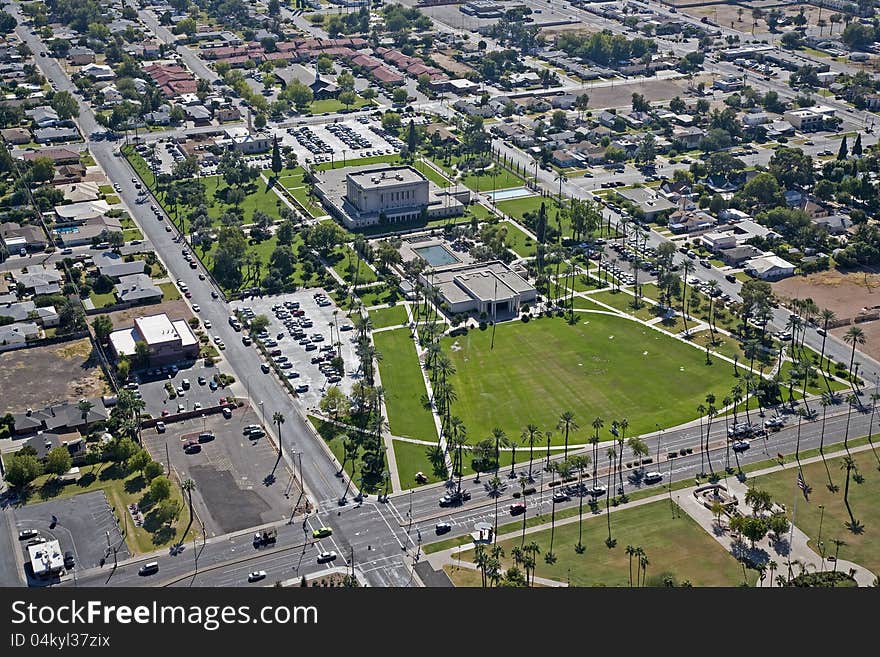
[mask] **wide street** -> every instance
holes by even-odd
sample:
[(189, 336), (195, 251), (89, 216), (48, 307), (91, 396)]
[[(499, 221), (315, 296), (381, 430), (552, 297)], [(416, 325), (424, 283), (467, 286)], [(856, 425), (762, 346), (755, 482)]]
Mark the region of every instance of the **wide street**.
[[(278, 410), (287, 418), (278, 437), (276, 427), (266, 426), (280, 444), (288, 465), (302, 472), (304, 485), (317, 511), (278, 528), (278, 542), (271, 548), (254, 549), (250, 530), (189, 545), (180, 555), (150, 555), (84, 572), (63, 584), (84, 586), (179, 585), (226, 586), (243, 584), (249, 571), (266, 570), (268, 583), (326, 569), (314, 561), (320, 550), (335, 550), (339, 556), (333, 565), (348, 565), (352, 556), (372, 587), (418, 585), (410, 570), (422, 543), (433, 536), (433, 524), (441, 520), (453, 522), (453, 536), (473, 531), (473, 523), (491, 516), (494, 503), (469, 476), (466, 486), (474, 492), (472, 499), (457, 509), (441, 509), (437, 503), (444, 490), (442, 484), (394, 495), (385, 503), (370, 496), (360, 505), (350, 498), (344, 507), (336, 504), (346, 487), (346, 479), (336, 476), (338, 467), (296, 403), (273, 376), (262, 373), (253, 349), (242, 346), (241, 336), (228, 325), (229, 308), (208, 277), (200, 281), (201, 268), (193, 270), (180, 252), (184, 246), (177, 231), (165, 232), (165, 222), (158, 222), (145, 205), (136, 205), (135, 174), (124, 158), (113, 154), (119, 145), (109, 142), (90, 142), (90, 151), (112, 181), (121, 185), (121, 198), (173, 278), (183, 280), (193, 294), (190, 302), (201, 306), (200, 318), (210, 320), (228, 347), (222, 356), (237, 378), (236, 393), (247, 397), (253, 406), (262, 405), (268, 418)], [(661, 460), (647, 467), (662, 472), (665, 483), (691, 479), (701, 468), (699, 425), (692, 425), (646, 437), (652, 456), (659, 452)], [(744, 464), (794, 452), (799, 439), (801, 450), (818, 446), (821, 433), (821, 419), (803, 424), (799, 432), (791, 416), (785, 429), (755, 442), (739, 459)], [(840, 442), (847, 429), (852, 437), (868, 434), (871, 413), (853, 412), (849, 418), (843, 403), (827, 418), (826, 433), (831, 442)], [(725, 421), (716, 420), (710, 436), (712, 466), (721, 473), (727, 462)], [(60, 90), (77, 91), (53, 58), (37, 58), (41, 71)], [(543, 489), (547, 475), (536, 462), (535, 477), (542, 491), (529, 500), (530, 514), (548, 510), (552, 501)], [(101, 129), (89, 106), (82, 104), (77, 122), (84, 136)], [(195, 72), (209, 80), (217, 77), (185, 46), (177, 50)], [(22, 25), (19, 6), (14, 3), (9, 9), (20, 21), (17, 34), (37, 53), (44, 45)], [(830, 336), (825, 351), (836, 360), (848, 361), (850, 347)], [(700, 278), (715, 278), (723, 291), (735, 296), (740, 285), (728, 283), (717, 269), (700, 271)], [(563, 193), (584, 198), (592, 196), (581, 180), (564, 182)], [(874, 380), (880, 364), (860, 354), (857, 359), (867, 380)], [(157, 576), (138, 577), (137, 568), (147, 560), (159, 560), (161, 567)], [(331, 526), (334, 535), (313, 545), (310, 532), (320, 526)], [(558, 188), (553, 172), (540, 170), (537, 177), (550, 190)], [(666, 461), (665, 452), (684, 447), (693, 448), (693, 454)], [(774, 313), (774, 328), (783, 328), (789, 316), (783, 308)], [(513, 480), (498, 505), (503, 510), (518, 486)], [(517, 158), (526, 156), (496, 140), (496, 147)], [(812, 329), (806, 343), (817, 348), (821, 339)], [(643, 487), (638, 479), (625, 483), (627, 493)], [(648, 243), (654, 246), (667, 238), (652, 232)], [(788, 87), (779, 81), (769, 81), (768, 87)], [(860, 115), (841, 110), (853, 122)], [(619, 174), (607, 173), (608, 178), (621, 179)], [(160, 27), (151, 25), (164, 40)], [(150, 24), (147, 12), (139, 13)], [(599, 175), (590, 184), (601, 184)], [(432, 107), (450, 109), (436, 102)]]

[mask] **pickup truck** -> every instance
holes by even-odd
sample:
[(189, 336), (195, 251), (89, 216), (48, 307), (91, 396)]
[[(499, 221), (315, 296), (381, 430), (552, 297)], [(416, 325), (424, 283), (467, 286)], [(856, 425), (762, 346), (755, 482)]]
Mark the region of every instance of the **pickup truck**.
[(255, 547), (258, 547), (275, 543), (277, 539), (277, 530), (274, 528), (270, 528), (258, 531), (254, 534), (253, 543)]

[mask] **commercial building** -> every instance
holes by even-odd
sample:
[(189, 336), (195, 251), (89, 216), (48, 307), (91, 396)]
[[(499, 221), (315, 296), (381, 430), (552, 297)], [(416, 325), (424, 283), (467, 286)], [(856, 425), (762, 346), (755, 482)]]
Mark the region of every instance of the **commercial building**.
[(34, 576), (40, 578), (47, 578), (51, 576), (60, 574), (64, 569), (64, 560), (58, 540), (50, 540), (36, 545), (28, 546), (28, 552), (32, 570)]
[(536, 288), (501, 261), (456, 265), (431, 269), (420, 276), (422, 284), (437, 290), (450, 314), (469, 313), (480, 315), (485, 312), (488, 317), (517, 313), (523, 304), (534, 302), (537, 294)]
[(198, 357), (199, 349), (198, 341), (185, 320), (171, 321), (165, 313), (136, 318), (132, 328), (115, 331), (110, 334), (110, 342), (116, 357), (131, 357), (135, 355), (137, 342), (144, 342), (149, 350), (149, 361), (151, 365), (164, 364), (184, 360), (193, 360)]
[(338, 218), (349, 228), (360, 228), (381, 224), (403, 224), (423, 220), (461, 215), (465, 209), (461, 199), (469, 200), (470, 192), (455, 195), (439, 188), (412, 167), (406, 166), (367, 166), (320, 172), (317, 187), (318, 194), (331, 213)]
[(794, 274), (795, 266), (777, 255), (768, 255), (752, 259), (747, 264), (744, 270), (748, 273), (763, 280), (777, 280), (788, 277)]
[(791, 110), (784, 112), (784, 119), (796, 129), (805, 132), (817, 130), (822, 128), (824, 124), (824, 116), (820, 113), (808, 108), (803, 109)]

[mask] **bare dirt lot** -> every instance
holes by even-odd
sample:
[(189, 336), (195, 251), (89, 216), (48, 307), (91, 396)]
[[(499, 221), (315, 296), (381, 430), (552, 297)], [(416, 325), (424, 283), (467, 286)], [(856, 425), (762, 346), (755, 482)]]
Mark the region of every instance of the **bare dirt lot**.
[(17, 350), (0, 354), (0, 408), (4, 411), (21, 411), (26, 408), (38, 408), (50, 403), (108, 394), (110, 389), (103, 376), (97, 355), (93, 353), (88, 338), (44, 347)]
[(849, 272), (828, 271), (804, 276), (795, 276), (773, 284), (773, 293), (782, 298), (811, 298), (820, 308), (827, 308), (835, 312), (839, 319), (852, 318), (864, 310), (880, 306), (880, 274), (865, 272)]
[[(787, 7), (779, 7), (777, 3), (764, 0), (734, 4), (718, 2), (711, 3), (697, 2), (690, 0), (675, 0), (673, 4), (681, 11), (698, 18), (705, 16), (722, 27), (738, 30), (751, 36), (753, 27), (755, 35), (769, 33), (769, 29), (763, 17), (755, 19), (751, 11), (757, 9), (766, 12), (773, 8), (780, 9), (788, 18), (794, 18), (803, 7), (808, 26), (816, 27), (820, 17), (824, 22), (823, 35), (835, 35), (843, 30), (843, 22), (838, 22), (834, 26), (828, 18), (836, 12), (827, 8), (820, 10), (816, 6), (798, 4)], [(791, 29), (787, 25), (783, 30)]]
[[(864, 333), (866, 343), (858, 346), (858, 350), (876, 360), (880, 360), (880, 321), (871, 321), (857, 324)], [(841, 339), (851, 326), (847, 325), (828, 331), (833, 335)]]
[[(647, 101), (652, 102), (669, 100), (676, 96), (684, 96), (689, 83), (686, 79), (653, 79), (644, 81), (627, 83), (622, 82), (612, 85), (606, 82), (599, 83), (592, 85), (587, 82), (582, 91), (589, 96), (589, 105), (590, 109), (624, 107), (631, 107), (633, 94), (638, 93), (644, 96)], [(704, 81), (701, 76), (695, 76), (692, 84), (697, 85), (701, 80), (711, 84), (711, 77), (706, 76)]]
[(137, 306), (127, 309), (110, 313), (109, 314), (115, 329), (126, 327), (132, 327), (134, 318), (143, 316), (164, 313), (172, 320), (185, 319), (192, 317), (192, 313), (183, 299), (146, 306)]

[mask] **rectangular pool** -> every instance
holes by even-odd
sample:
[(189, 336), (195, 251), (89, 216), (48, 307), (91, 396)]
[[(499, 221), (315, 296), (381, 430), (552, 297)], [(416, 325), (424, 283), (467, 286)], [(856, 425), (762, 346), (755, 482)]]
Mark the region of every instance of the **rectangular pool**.
[(452, 253), (448, 249), (441, 245), (433, 245), (414, 249), (414, 251), (431, 266), (442, 266), (457, 263), (461, 261)]
[(513, 188), (495, 191), (487, 194), (492, 201), (495, 202), (530, 196), (534, 196), (534, 192), (524, 187), (517, 188)]

